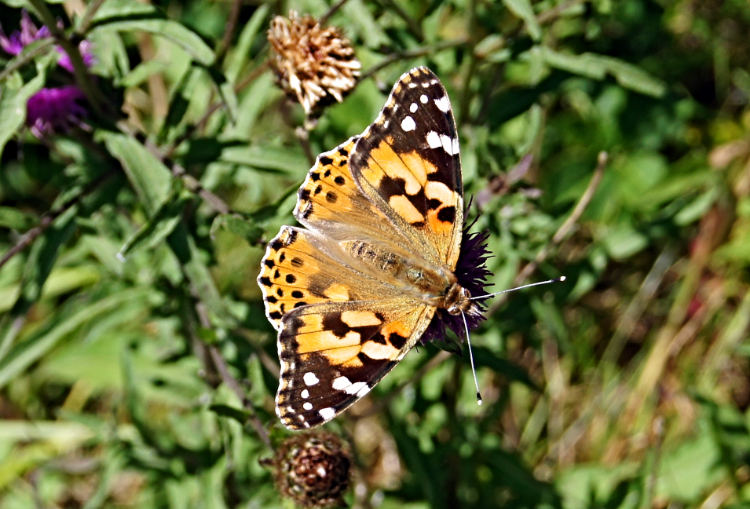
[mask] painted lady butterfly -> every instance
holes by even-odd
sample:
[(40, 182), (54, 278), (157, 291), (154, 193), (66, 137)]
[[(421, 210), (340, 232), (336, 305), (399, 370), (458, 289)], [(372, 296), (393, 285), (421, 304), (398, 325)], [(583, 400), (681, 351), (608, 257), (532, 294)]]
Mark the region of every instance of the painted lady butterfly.
[(258, 281), (263, 293), (267, 317), (278, 331), (278, 349), (281, 365), (281, 377), (276, 402), (276, 412), (287, 429), (305, 429), (327, 422), (364, 395), (418, 342), (439, 309), (453, 315), (477, 316), (482, 310), (455, 276), (464, 225), (464, 205), (458, 137), (449, 98), (438, 78), (428, 69), (420, 66), (401, 76), (379, 116), (364, 133), (319, 156), (300, 189), (294, 215), (305, 228), (285, 226), (267, 247)]

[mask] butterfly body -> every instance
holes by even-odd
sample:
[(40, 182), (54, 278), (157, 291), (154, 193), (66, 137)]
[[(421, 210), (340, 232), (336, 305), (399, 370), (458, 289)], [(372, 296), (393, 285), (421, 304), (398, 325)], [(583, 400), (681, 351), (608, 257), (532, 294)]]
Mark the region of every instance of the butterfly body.
[(327, 422), (364, 395), (417, 343), (439, 310), (475, 315), (481, 312), (455, 274), (463, 230), (463, 192), (457, 133), (447, 93), (435, 75), (426, 68), (417, 68), (400, 77), (378, 118), (365, 132), (320, 155), (300, 188), (294, 214), (304, 228), (284, 226), (268, 246), (258, 280), (263, 293), (267, 316), (278, 332), (278, 349), (282, 370), (276, 402), (279, 417), (289, 429), (304, 429)]

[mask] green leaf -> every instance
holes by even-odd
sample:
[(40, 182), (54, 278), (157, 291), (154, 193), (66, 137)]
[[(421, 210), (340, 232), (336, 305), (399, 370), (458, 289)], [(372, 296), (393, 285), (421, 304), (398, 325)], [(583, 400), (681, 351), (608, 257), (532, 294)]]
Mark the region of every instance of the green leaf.
[[(83, 287), (89, 286), (100, 279), (100, 271), (98, 266), (85, 265), (81, 266), (56, 268), (52, 270), (43, 286), (42, 292), (40, 300), (71, 292)], [(21, 285), (21, 283), (0, 289), (0, 313), (3, 313), (11, 309), (17, 299)]]
[(165, 19), (153, 19), (121, 20), (117, 18), (101, 20), (91, 30), (112, 30), (120, 32), (147, 32), (168, 39), (184, 49), (193, 59), (203, 65), (208, 66), (212, 65), (214, 61), (214, 54), (211, 48), (196, 34), (178, 22)]
[(235, 123), (237, 118), (238, 110), (238, 99), (232, 83), (228, 80), (226, 76), (214, 67), (207, 67), (206, 70), (209, 76), (217, 88), (222, 101), (227, 110), (228, 116), (231, 123)]
[(45, 83), (46, 73), (41, 73), (23, 86), (19, 77), (12, 78), (7, 81), (0, 94), (0, 154), (1, 156), (5, 145), (17, 132), (24, 124), (26, 117), (26, 105), (30, 97), (39, 91)]
[(26, 263), (21, 282), (21, 291), (11, 311), (12, 316), (21, 316), (40, 298), (43, 286), (57, 259), (59, 249), (71, 236), (75, 228), (74, 218), (80, 207), (72, 206), (54, 221), (52, 225), (34, 242), (29, 258)]
[(41, 55), (45, 54), (54, 47), (54, 40), (50, 38), (45, 38), (31, 43), (25, 46), (20, 53), (9, 60), (0, 73), (0, 82), (7, 79), (17, 70), (28, 64)]
[(483, 366), (488, 367), (496, 372), (512, 381), (519, 382), (533, 389), (539, 390), (538, 386), (533, 382), (526, 370), (511, 361), (499, 357), (490, 349), (483, 347), (472, 346), (475, 362), (477, 367)]
[(609, 230), (603, 239), (603, 243), (609, 254), (614, 260), (623, 260), (630, 257), (644, 249), (648, 246), (648, 238), (628, 224), (621, 224), (615, 226)]
[(134, 289), (115, 294), (83, 307), (80, 302), (72, 302), (67, 306), (63, 306), (48, 325), (37, 331), (24, 341), (13, 346), (5, 357), (0, 360), (0, 387), (4, 387), (8, 382), (18, 376), (53, 348), (57, 343), (83, 325), (133, 299), (144, 299), (148, 296), (144, 289)]
[(180, 221), (168, 237), (168, 243), (180, 262), (192, 286), (193, 293), (199, 297), (212, 313), (217, 321), (216, 326), (223, 328), (230, 328), (236, 326), (237, 318), (222, 297), (215, 284), (210, 271), (203, 261), (202, 256), (193, 239), (188, 233), (187, 228)]
[(375, 19), (367, 6), (362, 0), (350, 0), (344, 4), (341, 10), (346, 16), (348, 20), (356, 29), (359, 34), (364, 40), (366, 45), (370, 48), (377, 48), (381, 46), (390, 44), (391, 42), (387, 35)]
[(165, 71), (167, 67), (167, 64), (157, 59), (153, 59), (139, 64), (122, 79), (121, 84), (124, 88), (136, 87), (145, 82), (151, 76)]
[(25, 231), (38, 224), (39, 220), (36, 216), (11, 207), (0, 206), (0, 227), (16, 230)]
[(158, 160), (140, 143), (134, 139), (118, 133), (106, 132), (103, 136), (106, 145), (112, 155), (120, 161), (128, 177), (136, 192), (143, 201), (147, 210), (154, 213), (166, 200), (170, 192), (172, 178), (169, 170)]
[(565, 54), (546, 47), (541, 47), (541, 54), (545, 62), (552, 67), (597, 80), (603, 80), (607, 74), (611, 74), (621, 86), (645, 95), (660, 98), (666, 93), (666, 87), (664, 83), (636, 66), (614, 58), (590, 53), (585, 53), (578, 55)]
[(201, 80), (201, 70), (196, 67), (190, 67), (181, 76), (179, 80), (174, 87), (170, 98), (168, 111), (164, 122), (158, 135), (159, 142), (162, 143), (170, 139), (174, 139), (179, 131), (179, 128), (190, 106), (190, 103)]
[(237, 214), (223, 214), (216, 217), (213, 222), (211, 228), (212, 237), (217, 229), (225, 229), (246, 240), (251, 245), (255, 245), (264, 234), (265, 229), (256, 223)]
[(244, 426), (248, 419), (251, 414), (243, 409), (237, 408), (222, 404), (214, 404), (209, 407), (210, 410), (223, 417), (232, 418)]
[(224, 150), (221, 155), (220, 160), (224, 162), (242, 165), (273, 173), (295, 174), (299, 174), (310, 166), (301, 150), (295, 149), (265, 146), (241, 146), (239, 147), (231, 147)]
[(504, 5), (515, 15), (525, 21), (527, 31), (534, 41), (540, 41), (542, 34), (541, 28), (534, 13), (533, 8), (529, 0), (503, 0)]
[(140, 2), (136, 0), (107, 0), (101, 6), (93, 18), (92, 25), (101, 25), (113, 20), (118, 20), (137, 19), (160, 16), (165, 19), (165, 15), (151, 4)]
[(186, 204), (193, 196), (188, 193), (182, 193), (178, 194), (170, 194), (154, 214), (131, 238), (127, 240), (118, 254), (118, 258), (123, 261), (130, 255), (142, 249), (152, 249), (161, 243), (174, 229), (182, 217), (183, 210)]
[(259, 31), (265, 24), (270, 8), (269, 4), (261, 4), (253, 14), (249, 22), (245, 25), (240, 34), (237, 44), (233, 47), (231, 52), (226, 58), (225, 67), (227, 80), (232, 84), (236, 84), (241, 71), (248, 61), (249, 54), (252, 46)]

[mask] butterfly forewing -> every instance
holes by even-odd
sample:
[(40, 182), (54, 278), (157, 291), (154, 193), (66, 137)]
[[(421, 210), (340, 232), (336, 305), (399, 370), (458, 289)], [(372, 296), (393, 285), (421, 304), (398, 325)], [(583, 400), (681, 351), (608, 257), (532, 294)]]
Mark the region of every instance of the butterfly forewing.
[(430, 261), (442, 263), (453, 269), (458, 258), (463, 222), (463, 192), (458, 137), (448, 95), (437, 77), (428, 69), (421, 67), (408, 72), (396, 83), (386, 104), (376, 120), (357, 141), (350, 163), (354, 178), (373, 203), (402, 228), (418, 234), (420, 244), (426, 245), (424, 253)]

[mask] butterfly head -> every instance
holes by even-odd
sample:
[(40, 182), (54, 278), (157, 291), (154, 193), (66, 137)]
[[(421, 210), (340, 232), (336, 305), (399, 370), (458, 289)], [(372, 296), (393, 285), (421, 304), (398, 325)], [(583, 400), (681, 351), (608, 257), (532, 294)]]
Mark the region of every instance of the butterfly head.
[(471, 294), (468, 289), (462, 287), (456, 282), (449, 290), (445, 300), (446, 305), (445, 308), (448, 313), (452, 315), (459, 315), (462, 313), (472, 316), (480, 316), (482, 310), (476, 302), (471, 300)]

